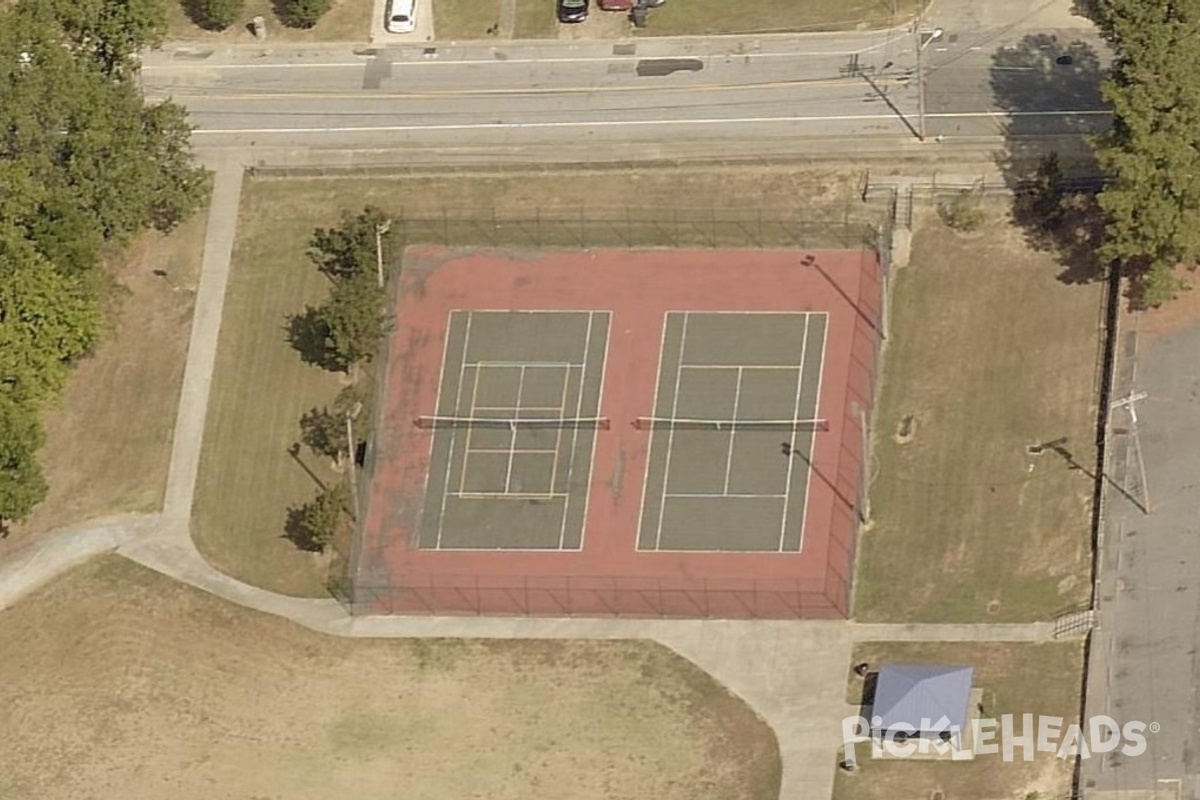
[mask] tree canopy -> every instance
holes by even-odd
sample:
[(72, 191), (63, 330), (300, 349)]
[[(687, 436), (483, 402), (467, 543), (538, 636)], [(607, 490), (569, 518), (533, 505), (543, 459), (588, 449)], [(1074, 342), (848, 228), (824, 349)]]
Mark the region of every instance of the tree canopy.
[(47, 490), (34, 456), (41, 445), (40, 409), (60, 393), (72, 364), (93, 349), (103, 330), (102, 306), (109, 283), (102, 270), (101, 249), (108, 243), (122, 244), (148, 226), (167, 231), (195, 210), (205, 198), (206, 175), (192, 163), (188, 142), (190, 131), (182, 108), (170, 103), (145, 105), (137, 87), (138, 51), (161, 41), (166, 26), (161, 0), (24, 0), (0, 12), (0, 521), (21, 519)]
[(1106, 217), (1106, 235), (1101, 251), (1104, 258), (1123, 264), (1143, 288), (1143, 302), (1152, 306), (1174, 295), (1181, 283), (1174, 272), (1179, 265), (1194, 266), (1200, 256), (1200, 5), (1169, 0), (1097, 0), (1095, 19), (1117, 55), (1111, 73), (1103, 85), (1103, 97), (1113, 106), (1114, 120), (1111, 129), (1097, 139), (1098, 158), (1113, 181), (1100, 196), (1100, 205)]

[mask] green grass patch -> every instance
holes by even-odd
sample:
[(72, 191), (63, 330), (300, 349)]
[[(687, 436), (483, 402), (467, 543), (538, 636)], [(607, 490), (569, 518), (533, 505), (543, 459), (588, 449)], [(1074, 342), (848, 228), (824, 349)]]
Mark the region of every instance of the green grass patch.
[[(865, 620), (948, 622), (1045, 620), (1085, 599), (1089, 591), (1091, 470), (1095, 460), (1094, 431), (1104, 286), (1062, 284), (1053, 255), (1029, 251), (1020, 232), (1006, 221), (1004, 208), (988, 205), (989, 221), (975, 234), (956, 234), (934, 218), (923, 224), (914, 238), (911, 264), (895, 274), (890, 339), (884, 358), (882, 388), (876, 412), (871, 492), (873, 523), (861, 539), (855, 614)], [(1062, 438), (1062, 450), (1029, 455), (1027, 446)]]
[[(552, 39), (556, 37), (557, 23), (556, 12), (556, 0), (514, 0), (516, 4), (516, 21), (514, 33), (514, 39)], [(592, 0), (592, 13), (602, 13)]]
[(906, 24), (923, 4), (923, 0), (804, 0), (757, 0), (733, 5), (727, 0), (670, 0), (662, 6), (649, 11), (647, 28), (637, 29), (638, 34), (656, 36), (773, 33), (870, 29), (882, 29)]
[(374, 12), (374, 0), (336, 0), (332, 8), (310, 29), (290, 28), (283, 25), (274, 11), (274, 0), (247, 0), (238, 21), (223, 31), (208, 31), (195, 24), (186, 11), (182, 0), (166, 0), (168, 28), (167, 39), (173, 41), (192, 40), (210, 42), (252, 42), (256, 40), (248, 26), (256, 16), (262, 16), (267, 23), (268, 41), (297, 42), (335, 41), (364, 42), (370, 38), (371, 16)]
[(499, 23), (501, 2), (497, 0), (436, 0), (433, 4), (435, 37), (440, 41), (480, 39), (495, 38), (487, 31)]

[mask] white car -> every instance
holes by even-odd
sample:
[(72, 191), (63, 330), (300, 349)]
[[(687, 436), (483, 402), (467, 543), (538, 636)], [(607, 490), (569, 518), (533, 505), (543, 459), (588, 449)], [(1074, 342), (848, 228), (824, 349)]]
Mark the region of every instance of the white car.
[(392, 33), (409, 33), (415, 29), (415, 0), (389, 0), (385, 28)]

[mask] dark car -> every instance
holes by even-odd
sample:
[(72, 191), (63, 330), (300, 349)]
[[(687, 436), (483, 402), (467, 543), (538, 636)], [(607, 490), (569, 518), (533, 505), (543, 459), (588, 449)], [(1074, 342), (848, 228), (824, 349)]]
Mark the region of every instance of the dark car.
[(585, 21), (588, 16), (588, 0), (558, 0), (558, 20), (563, 23), (577, 23)]

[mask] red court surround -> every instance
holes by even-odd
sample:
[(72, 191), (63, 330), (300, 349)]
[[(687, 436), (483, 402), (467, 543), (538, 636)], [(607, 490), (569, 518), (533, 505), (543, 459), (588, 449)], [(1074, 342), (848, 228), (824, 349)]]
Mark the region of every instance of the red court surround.
[[(871, 411), (882, 299), (881, 273), (876, 255), (871, 251), (642, 250), (554, 251), (520, 255), (415, 246), (406, 252), (396, 311), (396, 326), (388, 350), (372, 451), (373, 469), (356, 561), (353, 592), (356, 609), (368, 613), (456, 613), (512, 615), (626, 615), (699, 617), (834, 618), (848, 615), (863, 454), (862, 416)], [(638, 553), (636, 543), (650, 432), (635, 430), (628, 421), (652, 414), (665, 312), (716, 311), (823, 311), (829, 314), (819, 411), (831, 427), (816, 436), (802, 553)], [(597, 433), (583, 548), (573, 552), (429, 551), (413, 547), (425, 488), (432, 432), (413, 426), (414, 417), (434, 413), (449, 312), (456, 309), (521, 310), (607, 310), (612, 314), (600, 412), (613, 420), (611, 430)]]

